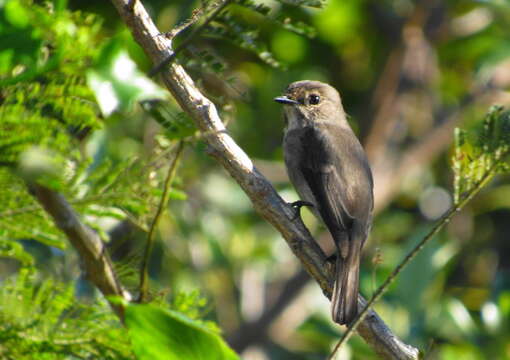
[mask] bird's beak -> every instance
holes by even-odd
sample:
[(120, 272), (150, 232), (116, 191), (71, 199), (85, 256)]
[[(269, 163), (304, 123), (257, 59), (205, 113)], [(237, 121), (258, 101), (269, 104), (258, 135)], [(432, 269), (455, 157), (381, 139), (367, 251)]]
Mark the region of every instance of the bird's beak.
[(299, 102), (295, 100), (291, 99), (286, 96), (281, 96), (274, 98), (274, 102), (275, 101), (282, 104), (291, 105), (295, 104), (293, 105), (299, 104)]

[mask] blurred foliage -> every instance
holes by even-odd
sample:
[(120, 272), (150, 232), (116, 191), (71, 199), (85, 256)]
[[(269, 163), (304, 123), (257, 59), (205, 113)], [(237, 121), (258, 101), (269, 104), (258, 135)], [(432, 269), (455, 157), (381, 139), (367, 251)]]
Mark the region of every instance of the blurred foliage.
[[(213, 335), (222, 348), (217, 329), (245, 359), (320, 359), (328, 353), (341, 331), (329, 320), (329, 305), (315, 284), (295, 283), (301, 269), (278, 234), (255, 214), (245, 194), (208, 156), (196, 128), (155, 81), (143, 75), (153, 66), (126, 30), (110, 2), (95, 0), (44, 1), (0, 0), (0, 186), (0, 273), (1, 357), (21, 359), (37, 353), (42, 358), (96, 357), (97, 351), (116, 359), (133, 357), (125, 333), (81, 274), (79, 260), (63, 236), (26, 190), (25, 182), (38, 181), (63, 193), (88, 226), (93, 227), (107, 243), (122, 279), (130, 290), (136, 290), (140, 256), (161, 195), (165, 175), (177, 142), (184, 138), (186, 146), (181, 165), (171, 187), (169, 206), (157, 227), (157, 240), (150, 264), (151, 292), (158, 307), (141, 307), (138, 315), (157, 318), (151, 323), (135, 322), (140, 342), (150, 333), (181, 326)], [(308, 78), (326, 81), (338, 88), (354, 129), (365, 142), (374, 171), (377, 193), (391, 188), (391, 195), (382, 196), (362, 267), (361, 290), (368, 297), (445, 210), (460, 199), (503, 154), (508, 143), (508, 111), (496, 106), (481, 122), (489, 106), (510, 104), (510, 36), (507, 30), (510, 8), (506, 2), (335, 0), (232, 0), (204, 27), (217, 5), (217, 1), (142, 1), (163, 33), (193, 17), (192, 24), (176, 35), (174, 46), (191, 41), (176, 57), (198, 85), (216, 104), (230, 133), (289, 202), (297, 198), (283, 174), (281, 147), (282, 129), (280, 106), (272, 101), (292, 81)], [(451, 221), (446, 230), (423, 250), (375, 309), (402, 340), (420, 347), (429, 359), (510, 359), (510, 245), (508, 241), (510, 208), (508, 175), (500, 175)], [(340, 358), (376, 359), (371, 349), (359, 338), (352, 339)], [(256, 327), (259, 317), (285, 303), (270, 327)], [(324, 230), (304, 209), (306, 223), (319, 239)], [(399, 167), (409, 153), (415, 166)], [(170, 308), (188, 317), (184, 322), (166, 310)], [(425, 139), (432, 144), (420, 152), (413, 152)], [(457, 126), (454, 139), (441, 140)], [(446, 151), (455, 142), (453, 153)]]

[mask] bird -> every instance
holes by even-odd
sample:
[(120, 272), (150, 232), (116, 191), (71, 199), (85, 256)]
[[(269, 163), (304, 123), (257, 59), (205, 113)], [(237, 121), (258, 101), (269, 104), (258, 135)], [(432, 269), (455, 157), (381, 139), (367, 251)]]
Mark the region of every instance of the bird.
[(373, 177), (365, 151), (348, 123), (338, 90), (324, 82), (306, 80), (290, 83), (283, 96), (275, 97), (275, 101), (284, 105), (284, 117), (285, 125), (283, 141), (284, 160), (289, 178), (301, 200), (295, 203), (311, 205), (311, 212), (323, 222), (331, 234), (335, 244), (336, 269), (331, 301), (331, 314), (333, 321), (339, 324), (350, 324), (358, 314), (359, 273), (361, 250), (370, 232), (373, 214)]

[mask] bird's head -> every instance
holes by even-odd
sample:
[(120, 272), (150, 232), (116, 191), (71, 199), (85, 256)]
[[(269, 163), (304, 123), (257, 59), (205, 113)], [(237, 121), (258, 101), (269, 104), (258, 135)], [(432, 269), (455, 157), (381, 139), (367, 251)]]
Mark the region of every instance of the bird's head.
[(285, 118), (288, 128), (303, 127), (318, 121), (332, 121), (334, 122), (345, 121), (345, 116), (339, 93), (330, 85), (317, 81), (304, 80), (291, 83), (287, 88), (285, 94), (274, 99), (277, 102), (285, 105)]

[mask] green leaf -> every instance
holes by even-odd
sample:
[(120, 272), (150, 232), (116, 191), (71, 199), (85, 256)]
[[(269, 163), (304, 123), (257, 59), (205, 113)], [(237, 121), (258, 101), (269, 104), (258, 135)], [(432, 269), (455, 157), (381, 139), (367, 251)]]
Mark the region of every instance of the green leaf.
[(4, 15), (8, 22), (14, 26), (18, 28), (25, 28), (29, 23), (29, 18), (28, 13), (25, 8), (25, 7), (21, 5), (20, 1), (14, 0), (9, 0), (5, 5), (4, 11)]
[(153, 305), (138, 305), (132, 304), (126, 308), (126, 321), (135, 354), (139, 360), (174, 360), (186, 359), (191, 360), (199, 359), (210, 360), (229, 360), (240, 359), (233, 350), (229, 348), (219, 334), (210, 330), (200, 323), (190, 319), (179, 313), (159, 308)]
[(32, 266), (34, 263), (34, 259), (32, 255), (24, 250), (22, 245), (15, 241), (3, 239), (0, 238), (0, 257), (5, 257), (15, 259), (20, 262), (24, 266)]
[(321, 8), (325, 5), (325, 0), (277, 0), (283, 4), (287, 4), (295, 6), (305, 6), (317, 8)]
[(302, 60), (305, 56), (307, 52), (307, 44), (304, 38), (291, 32), (285, 31), (279, 31), (274, 34), (272, 41), (272, 49), (277, 58), (281, 59), (288, 63), (296, 63)]
[(282, 67), (282, 64), (278, 62), (270, 51), (268, 51), (267, 44), (260, 39), (260, 28), (255, 26), (243, 23), (238, 21), (237, 17), (228, 12), (224, 12), (217, 16), (215, 20), (218, 24), (210, 24), (207, 28), (206, 32), (208, 37), (223, 39), (224, 40), (232, 43), (239, 47), (255, 54), (263, 61), (267, 64), (273, 67)]
[(61, 283), (49, 278), (40, 279), (37, 269), (30, 267), (24, 267), (15, 275), (3, 279), (0, 291), (0, 341), (2, 345), (0, 358), (21, 360), (38, 359), (88, 359), (123, 360), (134, 359), (126, 330), (108, 308), (106, 302), (78, 302), (75, 296), (76, 287)]
[(184, 192), (177, 189), (172, 188), (171, 190), (170, 188), (170, 195), (169, 193), (170, 199), (185, 201), (183, 200), (187, 200), (187, 194)]
[(314, 24), (318, 32), (324, 40), (332, 44), (337, 45), (347, 42), (355, 35), (360, 27), (361, 20), (363, 11), (361, 5), (362, 3), (358, 1), (330, 1), (325, 8), (314, 17)]
[(108, 116), (117, 110), (124, 111), (129, 111), (135, 102), (150, 99), (164, 99), (168, 94), (139, 70), (134, 62), (129, 56), (127, 52), (120, 44), (118, 40), (113, 40), (103, 48), (96, 61), (96, 65), (87, 73), (87, 80), (88, 84), (95, 94), (97, 100), (103, 115)]
[(60, 188), (63, 183), (64, 163), (64, 159), (59, 158), (58, 154), (44, 148), (34, 146), (29, 148), (20, 154), (18, 173), (24, 178), (30, 181), (36, 181), (52, 187), (55, 190), (61, 190)]
[(165, 136), (169, 139), (182, 139), (191, 136), (195, 133), (196, 129), (192, 121), (186, 113), (177, 111), (178, 110), (169, 105), (169, 103), (165, 101), (155, 100), (142, 101), (141, 104), (142, 108), (152, 116), (152, 118), (165, 128)]

